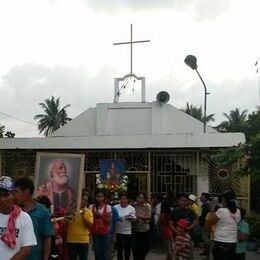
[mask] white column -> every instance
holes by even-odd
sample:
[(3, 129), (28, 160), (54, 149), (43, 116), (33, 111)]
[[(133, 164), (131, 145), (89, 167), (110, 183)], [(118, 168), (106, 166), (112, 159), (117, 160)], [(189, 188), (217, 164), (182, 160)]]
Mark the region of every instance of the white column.
[(198, 195), (197, 193), (198, 197), (202, 192), (207, 192), (208, 194), (209, 190), (209, 183), (208, 176), (197, 176), (197, 191)]
[(145, 77), (143, 77), (141, 78), (142, 86), (141, 101), (141, 102), (145, 102)]
[(208, 163), (204, 158), (203, 160), (203, 156), (199, 151), (197, 154), (197, 196), (201, 196), (199, 195), (203, 192), (209, 192), (209, 184), (208, 167)]

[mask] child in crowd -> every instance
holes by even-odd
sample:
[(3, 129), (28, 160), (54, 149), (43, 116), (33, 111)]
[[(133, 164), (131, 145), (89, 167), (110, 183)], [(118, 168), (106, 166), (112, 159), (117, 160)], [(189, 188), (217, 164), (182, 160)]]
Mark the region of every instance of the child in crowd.
[(175, 259), (178, 260), (189, 260), (191, 259), (192, 243), (191, 238), (187, 230), (190, 224), (186, 219), (180, 219), (177, 223), (177, 231), (178, 233), (175, 239), (175, 247), (174, 251)]
[(246, 213), (245, 209), (241, 208), (240, 207), (241, 219), (241, 220), (238, 225), (238, 241), (236, 249), (236, 260), (244, 260), (246, 259), (246, 255), (247, 241), (249, 234), (249, 226), (245, 219), (244, 220)]

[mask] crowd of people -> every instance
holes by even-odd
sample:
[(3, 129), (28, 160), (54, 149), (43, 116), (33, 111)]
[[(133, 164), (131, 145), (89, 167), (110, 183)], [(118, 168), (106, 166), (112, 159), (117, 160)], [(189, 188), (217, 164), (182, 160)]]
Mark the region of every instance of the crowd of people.
[(129, 260), (132, 256), (134, 260), (141, 260), (148, 259), (147, 255), (150, 250), (157, 252), (160, 259), (175, 260), (193, 260), (193, 249), (201, 243), (204, 245), (201, 254), (201, 259), (209, 260), (213, 254), (213, 260), (245, 260), (246, 244), (249, 233), (249, 227), (245, 220), (245, 209), (238, 208), (235, 193), (230, 190), (222, 194), (216, 199), (212, 199), (208, 193), (202, 193), (200, 197), (200, 207), (195, 194), (176, 194), (169, 192), (165, 197), (160, 194), (153, 194), (149, 201), (146, 193), (139, 192), (135, 198), (129, 198), (126, 192), (111, 197), (103, 190), (97, 190), (94, 196), (86, 189), (82, 190), (81, 211), (72, 215), (54, 219), (50, 212), (51, 203), (46, 196), (41, 196), (36, 199), (33, 198), (34, 190), (33, 181), (26, 177), (21, 178), (14, 182), (10, 177), (2, 176), (0, 180), (0, 259), (10, 259), (14, 260), (29, 259), (37, 260), (58, 259), (73, 259), (87, 260), (90, 253), (93, 249), (96, 260)]
[(206, 260), (212, 259), (217, 260), (246, 260), (246, 255), (247, 241), (249, 234), (249, 228), (248, 224), (245, 220), (245, 210), (238, 207), (234, 191), (229, 190), (216, 197), (212, 197), (207, 193), (202, 193), (200, 197), (201, 206), (198, 205), (196, 196), (184, 194), (180, 194), (176, 196), (170, 191), (165, 199), (158, 194), (154, 196), (153, 214), (154, 216), (154, 233), (157, 240), (157, 245), (165, 250), (167, 254), (166, 260), (175, 259), (193, 259), (193, 249), (202, 242), (204, 250), (200, 253), (201, 259)]

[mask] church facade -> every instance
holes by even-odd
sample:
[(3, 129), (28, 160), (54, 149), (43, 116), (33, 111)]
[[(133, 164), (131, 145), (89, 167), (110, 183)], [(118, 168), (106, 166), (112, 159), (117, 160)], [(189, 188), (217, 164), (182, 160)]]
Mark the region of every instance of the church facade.
[(125, 163), (125, 169), (129, 179), (129, 192), (133, 194), (139, 191), (144, 191), (149, 194), (157, 192), (165, 193), (171, 190), (177, 193), (182, 192), (198, 195), (202, 192), (219, 193), (231, 188), (235, 190), (242, 205), (247, 207), (249, 198), (249, 179), (245, 177), (241, 178), (233, 173), (236, 165), (229, 169), (220, 169), (211, 157), (218, 149), (237, 145), (246, 141), (243, 133), (219, 133), (214, 129), (207, 126), (206, 133), (202, 133), (204, 124), (166, 102), (153, 101), (155, 102), (119, 102), (100, 104), (88, 109), (48, 137), (44, 138), (15, 138), (11, 139), (5, 138), (0, 139), (0, 162), (1, 172), (14, 178), (20, 177), (30, 173), (35, 174), (35, 161), (37, 152), (58, 153), (72, 153), (85, 155), (85, 164), (84, 168), (85, 180), (85, 186), (92, 190), (95, 190), (95, 176), (100, 170), (99, 161), (103, 159), (122, 159)]

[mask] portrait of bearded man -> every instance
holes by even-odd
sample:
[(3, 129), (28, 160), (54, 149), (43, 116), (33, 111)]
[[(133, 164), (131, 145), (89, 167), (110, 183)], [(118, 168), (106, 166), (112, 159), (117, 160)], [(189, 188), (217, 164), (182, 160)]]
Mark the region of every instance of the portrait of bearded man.
[(67, 212), (72, 212), (76, 210), (77, 202), (76, 203), (77, 197), (77, 193), (69, 184), (69, 177), (70, 173), (63, 159), (55, 159), (50, 162), (49, 167), (49, 174), (50, 180), (44, 183), (39, 186), (36, 192), (36, 197), (43, 195), (48, 197), (54, 207), (54, 212), (55, 212), (61, 209), (65, 210)]

